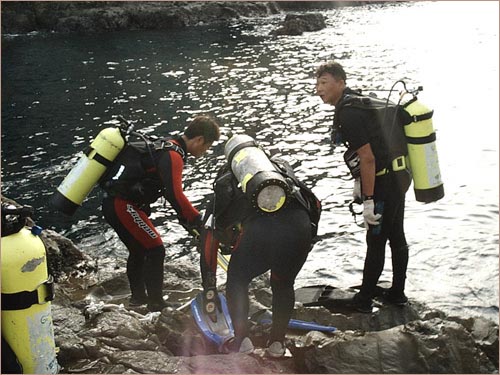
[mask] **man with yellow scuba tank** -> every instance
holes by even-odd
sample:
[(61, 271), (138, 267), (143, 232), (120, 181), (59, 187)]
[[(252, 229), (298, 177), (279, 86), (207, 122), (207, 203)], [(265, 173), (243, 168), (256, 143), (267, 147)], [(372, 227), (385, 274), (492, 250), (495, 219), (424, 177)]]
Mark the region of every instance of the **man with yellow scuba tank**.
[(100, 181), (100, 185), (106, 192), (102, 205), (103, 213), (106, 220), (114, 229), (129, 251), (127, 266), (127, 274), (131, 291), (130, 305), (147, 304), (149, 311), (159, 311), (166, 306), (163, 297), (163, 268), (165, 249), (159, 233), (149, 218), (151, 212), (150, 205), (163, 195), (178, 215), (179, 222), (193, 235), (198, 235), (201, 222), (201, 215), (184, 194), (182, 184), (182, 172), (187, 155), (192, 155), (197, 158), (202, 156), (220, 136), (218, 124), (208, 116), (198, 116), (191, 121), (181, 136), (159, 140), (157, 146), (146, 145), (148, 152), (139, 153), (137, 147), (126, 146)]
[[(248, 312), (249, 308), (248, 289), (250, 282), (256, 277), (271, 269), (272, 307), (272, 327), (268, 344), (267, 354), (272, 357), (282, 357), (285, 352), (285, 335), (288, 323), (294, 308), (294, 282), (310, 251), (312, 239), (316, 234), (321, 208), (320, 202), (306, 186), (296, 178), (290, 165), (283, 160), (258, 156), (255, 141), (249, 137), (234, 136), (226, 145), (228, 161), (219, 171), (214, 183), (214, 194), (207, 206), (201, 238), (201, 268), (205, 300), (210, 302), (210, 296), (216, 296), (216, 281), (217, 253), (219, 246), (231, 254), (228, 269), (226, 289), (229, 312), (234, 328), (234, 340), (228, 341), (225, 346), (226, 351), (249, 353), (253, 351), (253, 345), (248, 336)], [(263, 194), (281, 194), (279, 190), (272, 187), (285, 187), (287, 196), (278, 207), (273, 204), (273, 211), (258, 205), (259, 199), (255, 200), (243, 191), (235, 170), (250, 179), (247, 186), (256, 185), (251, 181), (258, 178), (259, 174), (264, 175), (261, 186), (270, 187), (272, 191)], [(233, 149), (234, 140), (243, 140)], [(286, 185), (282, 185), (276, 174), (281, 176)], [(263, 167), (264, 164), (271, 164), (273, 170)]]
[(389, 240), (392, 253), (393, 278), (391, 288), (384, 291), (384, 299), (389, 302), (400, 305), (408, 303), (404, 292), (408, 258), (408, 247), (403, 228), (405, 200), (405, 194), (411, 182), (411, 177), (406, 162), (408, 153), (405, 139), (398, 140), (397, 137), (405, 137), (396, 126), (388, 132), (383, 129), (380, 120), (376, 118), (375, 112), (360, 105), (351, 105), (351, 99), (360, 95), (346, 86), (346, 74), (342, 66), (336, 62), (327, 62), (318, 67), (316, 74), (316, 87), (317, 93), (325, 103), (335, 106), (335, 116), (332, 137), (333, 142), (337, 144), (344, 143), (347, 147), (344, 158), (355, 180), (355, 196), (363, 205), (363, 215), (366, 229), (367, 252), (364, 265), (362, 287), (353, 300), (353, 305), (359, 312), (372, 312), (372, 299), (375, 295), (377, 283), (384, 267), (386, 242)]

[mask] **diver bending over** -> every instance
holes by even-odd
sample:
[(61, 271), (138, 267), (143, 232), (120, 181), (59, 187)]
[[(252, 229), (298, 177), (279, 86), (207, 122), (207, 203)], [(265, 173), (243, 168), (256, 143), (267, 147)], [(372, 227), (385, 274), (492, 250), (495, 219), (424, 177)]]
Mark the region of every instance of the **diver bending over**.
[[(207, 208), (205, 227), (201, 236), (201, 267), (204, 291), (214, 290), (216, 286), (217, 251), (219, 246), (229, 248), (231, 252), (227, 278), (226, 291), (229, 311), (234, 327), (235, 339), (228, 343), (228, 351), (250, 353), (254, 347), (249, 337), (248, 320), (249, 303), (248, 292), (250, 282), (256, 277), (271, 269), (270, 283), (272, 290), (272, 327), (268, 344), (267, 354), (273, 357), (282, 357), (285, 352), (285, 333), (294, 308), (294, 282), (309, 253), (313, 234), (311, 220), (307, 208), (308, 202), (299, 191), (288, 197), (288, 204), (275, 213), (269, 214), (259, 212), (241, 190), (231, 169), (226, 163), (219, 172), (214, 185), (214, 196)], [(285, 161), (280, 161), (282, 174), (287, 168), (288, 173), (294, 173)], [(316, 210), (321, 206), (318, 200)]]
[[(150, 205), (163, 196), (177, 213), (179, 221), (186, 229), (198, 227), (201, 223), (201, 215), (184, 194), (182, 183), (182, 173), (187, 156), (201, 157), (219, 138), (219, 125), (208, 116), (198, 116), (190, 122), (183, 135), (167, 140), (171, 147), (162, 147), (154, 150), (151, 155), (146, 153), (143, 157), (138, 157), (134, 154), (121, 153), (116, 164), (117, 171), (111, 169), (108, 180), (101, 183), (106, 193), (102, 205), (104, 218), (116, 232), (129, 251), (127, 263), (127, 274), (131, 291), (130, 305), (147, 304), (149, 311), (161, 311), (166, 305), (163, 299), (163, 278), (165, 251), (162, 238), (149, 217), (151, 213)], [(131, 176), (127, 179), (125, 175), (129, 169)]]

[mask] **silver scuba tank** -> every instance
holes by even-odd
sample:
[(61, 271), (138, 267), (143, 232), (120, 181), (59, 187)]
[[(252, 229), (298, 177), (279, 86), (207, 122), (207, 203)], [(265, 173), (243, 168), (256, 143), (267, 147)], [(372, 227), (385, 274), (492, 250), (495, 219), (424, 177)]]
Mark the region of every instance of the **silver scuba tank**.
[(243, 134), (234, 136), (227, 141), (224, 152), (227, 160), (242, 190), (247, 196), (255, 208), (267, 213), (272, 213), (278, 211), (287, 203), (287, 199), (289, 192), (288, 184), (281, 174), (277, 171), (265, 153), (258, 145), (252, 137)]

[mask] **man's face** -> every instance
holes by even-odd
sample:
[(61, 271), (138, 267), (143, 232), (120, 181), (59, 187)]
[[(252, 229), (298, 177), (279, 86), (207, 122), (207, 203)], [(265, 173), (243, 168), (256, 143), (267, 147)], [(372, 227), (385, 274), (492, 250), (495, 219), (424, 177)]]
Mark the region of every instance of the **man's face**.
[(202, 136), (197, 136), (199, 137), (195, 137), (192, 145), (190, 150), (189, 151), (193, 156), (197, 158), (200, 157), (206, 153), (211, 146), (212, 146), (213, 142), (206, 142), (204, 137)]
[(319, 77), (317, 78), (316, 87), (317, 94), (320, 96), (324, 103), (327, 103), (335, 106), (340, 99), (345, 88), (345, 84), (344, 80), (333, 77), (330, 73), (324, 73)]

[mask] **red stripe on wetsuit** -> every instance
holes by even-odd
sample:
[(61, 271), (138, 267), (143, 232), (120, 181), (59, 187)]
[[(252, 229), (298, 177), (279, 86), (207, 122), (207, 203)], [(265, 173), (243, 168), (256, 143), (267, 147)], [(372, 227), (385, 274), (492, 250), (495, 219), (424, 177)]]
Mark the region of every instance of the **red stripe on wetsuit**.
[(203, 249), (202, 250), (202, 255), (206, 265), (210, 271), (214, 274), (216, 273), (217, 263), (217, 252), (219, 245), (219, 241), (214, 237), (214, 233), (212, 229), (206, 229), (203, 234), (201, 241)]
[[(184, 193), (182, 183), (182, 173), (184, 165), (184, 161), (179, 153), (173, 150), (169, 150), (160, 157), (157, 164), (158, 172), (164, 188), (165, 197), (169, 202), (178, 215), (190, 222), (199, 217), (199, 212), (191, 203)], [(177, 140), (171, 140), (180, 146), (181, 146)]]

